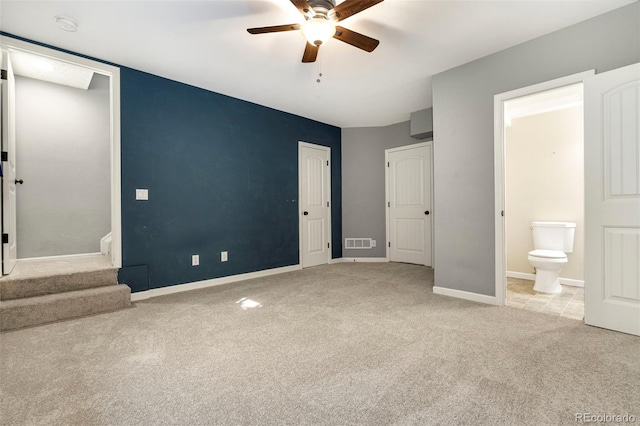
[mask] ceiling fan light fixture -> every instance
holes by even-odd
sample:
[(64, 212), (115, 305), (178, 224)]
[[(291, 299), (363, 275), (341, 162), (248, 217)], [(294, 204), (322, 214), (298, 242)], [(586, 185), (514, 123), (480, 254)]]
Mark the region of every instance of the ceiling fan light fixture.
[(301, 29), (302, 33), (310, 44), (317, 46), (324, 44), (336, 34), (336, 28), (333, 22), (324, 18), (313, 18), (304, 22)]

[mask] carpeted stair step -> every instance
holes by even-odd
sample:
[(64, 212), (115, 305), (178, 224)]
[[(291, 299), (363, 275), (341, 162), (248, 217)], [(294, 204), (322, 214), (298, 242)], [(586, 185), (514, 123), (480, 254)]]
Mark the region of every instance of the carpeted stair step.
[(0, 301), (0, 331), (12, 330), (67, 319), (118, 310), (130, 306), (130, 287), (122, 285), (112, 285), (40, 296)]
[(14, 278), (10, 275), (5, 277), (0, 280), (0, 300), (5, 301), (75, 291), (106, 286), (112, 286), (117, 284), (117, 268), (105, 269), (68, 273), (62, 273), (43, 276), (22, 277)]

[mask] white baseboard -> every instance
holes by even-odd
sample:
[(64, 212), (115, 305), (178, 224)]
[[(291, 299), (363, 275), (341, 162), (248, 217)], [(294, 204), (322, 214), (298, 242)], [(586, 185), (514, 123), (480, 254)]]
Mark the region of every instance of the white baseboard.
[(100, 244), (100, 251), (103, 255), (107, 255), (111, 253), (112, 249), (112, 234), (110, 231), (109, 233), (102, 238), (101, 237)]
[(496, 297), (492, 296), (483, 295), (475, 293), (459, 290), (447, 288), (436, 286), (433, 287), (433, 293), (468, 300), (482, 303), (496, 305), (497, 301)]
[(519, 272), (507, 271), (506, 276), (510, 278), (524, 279), (527, 280), (535, 280), (535, 274)]
[(388, 262), (390, 261), (386, 258), (372, 257), (346, 257), (348, 258), (343, 257), (342, 259), (341, 257), (343, 263), (351, 262), (372, 263), (377, 263)]
[[(525, 273), (519, 272), (507, 271), (507, 277), (535, 281), (535, 274)], [(584, 288), (584, 280), (579, 280), (564, 278), (560, 277), (560, 284), (565, 285)]]
[(585, 284), (584, 285), (584, 281), (580, 280), (571, 279), (565, 278), (560, 277), (560, 284), (565, 285), (571, 286), (584, 288)]
[(69, 260), (82, 258), (99, 257), (104, 257), (103, 253), (97, 252), (95, 253), (87, 253), (67, 255), (53, 256), (26, 258), (17, 259), (18, 262), (30, 263), (31, 262), (61, 260)]
[(300, 264), (290, 266), (259, 271), (200, 281), (147, 290), (148, 291), (137, 292), (131, 294), (131, 301), (138, 301), (160, 296), (198, 289), (216, 286), (246, 280), (274, 275), (298, 270), (302, 269)]

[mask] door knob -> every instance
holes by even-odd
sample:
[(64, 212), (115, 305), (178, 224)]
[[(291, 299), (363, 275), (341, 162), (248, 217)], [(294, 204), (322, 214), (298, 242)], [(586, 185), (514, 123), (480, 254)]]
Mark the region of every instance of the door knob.
[(430, 213), (431, 212), (427, 210), (426, 212), (425, 210), (425, 215), (429, 215)]
[(19, 179), (15, 179), (15, 184), (23, 184), (24, 182), (22, 179), (18, 180)]
[(303, 214), (304, 216), (305, 214), (305, 216), (309, 214), (308, 211), (304, 211)]

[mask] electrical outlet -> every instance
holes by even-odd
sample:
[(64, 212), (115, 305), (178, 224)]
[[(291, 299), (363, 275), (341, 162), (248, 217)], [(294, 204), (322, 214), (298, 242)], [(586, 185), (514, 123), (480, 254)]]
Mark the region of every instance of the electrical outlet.
[(228, 253), (227, 251), (223, 251), (222, 253), (221, 251), (221, 262), (225, 262), (228, 261)]
[(371, 243), (371, 247), (374, 248), (376, 247), (376, 240), (372, 240)]
[(199, 255), (195, 254), (197, 255), (192, 255), (192, 266), (199, 266)]

